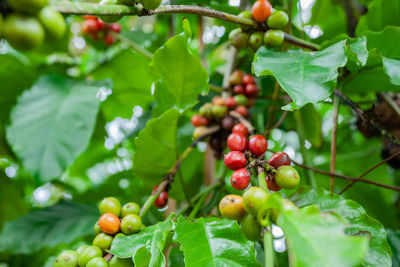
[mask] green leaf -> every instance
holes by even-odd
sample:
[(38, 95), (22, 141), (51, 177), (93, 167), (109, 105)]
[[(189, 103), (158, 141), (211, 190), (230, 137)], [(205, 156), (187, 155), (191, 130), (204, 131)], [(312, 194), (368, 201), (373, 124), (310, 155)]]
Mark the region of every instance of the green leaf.
[(357, 266), (361, 264), (367, 252), (368, 246), (368, 242), (366, 238), (359, 236), (345, 236), (345, 230), (346, 224), (341, 217), (331, 214), (322, 214), (316, 206), (309, 206), (296, 210), (290, 209), (280, 213), (277, 223), (283, 230), (287, 239), (289, 251), (293, 251), (293, 260), (292, 264), (300, 266)]
[(382, 30), (385, 26), (390, 25), (400, 26), (400, 19), (399, 21), (400, 13), (400, 2), (397, 0), (375, 0), (370, 3), (368, 7), (368, 11), (365, 15), (361, 17), (356, 29), (356, 34), (360, 35), (367, 30), (378, 31)]
[(4, 222), (15, 218), (27, 212), (28, 208), (24, 200), (24, 196), (22, 188), (17, 181), (13, 181), (5, 175), (4, 171), (0, 169), (0, 214), (3, 216), (0, 216), (0, 230), (1, 230)]
[(114, 239), (110, 251), (112, 254), (122, 258), (128, 258), (132, 257), (136, 266), (165, 266), (166, 262), (163, 252), (167, 239), (171, 232), (175, 229), (175, 225), (172, 219), (172, 213), (166, 220), (145, 228), (145, 229), (134, 235), (125, 236), (121, 236)]
[(36, 252), (45, 247), (54, 247), (61, 244), (68, 244), (80, 237), (93, 233), (93, 226), (99, 217), (99, 213), (95, 207), (66, 201), (51, 207), (34, 211), (13, 221), (7, 222), (4, 227), (0, 235), (0, 251), (9, 251), (17, 254), (20, 253), (24, 254)]
[(395, 267), (399, 267), (400, 265), (400, 230), (388, 230), (387, 232), (387, 236), (388, 242), (392, 251), (393, 255), (393, 266)]
[(400, 86), (400, 60), (383, 57), (382, 59), (383, 61), (383, 67), (385, 72), (389, 77), (392, 84)]
[(13, 150), (22, 161), (25, 168), (35, 177), (43, 182), (48, 181), (61, 175), (66, 168), (72, 164), (77, 156), (86, 149), (93, 131), (99, 107), (99, 103), (96, 94), (101, 86), (106, 86), (106, 83), (88, 83), (56, 76), (42, 76), (30, 90), (24, 92), (18, 99), (18, 103), (13, 109), (11, 115), (11, 123), (7, 129), (7, 139)]
[(345, 66), (347, 59), (345, 49), (345, 41), (341, 41), (321, 51), (315, 52), (294, 51), (280, 52), (269, 50), (264, 47), (258, 50), (253, 63), (253, 67), (254, 71), (257, 76), (268, 75), (274, 75), (280, 85), (292, 98), (293, 102), (284, 107), (284, 109), (293, 110), (301, 107), (308, 103), (316, 103), (326, 99), (331, 95), (336, 83), (336, 79), (338, 75), (337, 68)]
[[(23, 60), (9, 54), (0, 54), (0, 79), (1, 83), (0, 106), (1, 106), (0, 113), (0, 123), (3, 123), (7, 121), (11, 108), (16, 102), (17, 96), (25, 89), (31, 86), (32, 82), (33, 83), (37, 73)], [(29, 68), (29, 71), (26, 69)]]
[(199, 94), (206, 94), (208, 91), (208, 75), (206, 70), (202, 67), (201, 60), (190, 52), (185, 34), (181, 34), (171, 38), (160, 48), (156, 51), (150, 64), (151, 69), (157, 74), (158, 78), (155, 87), (155, 95), (158, 105), (158, 110), (160, 113), (171, 108), (175, 108), (181, 111), (197, 103), (197, 98)]
[(188, 220), (179, 216), (175, 240), (180, 244), (185, 258), (185, 266), (189, 267), (202, 265), (205, 266), (259, 266), (255, 256), (255, 251), (253, 243), (245, 238), (237, 222), (232, 220), (211, 218), (200, 218), (194, 221)]
[(350, 39), (346, 41), (346, 49), (349, 61), (353, 61), (357, 63), (359, 66), (363, 66), (367, 63), (368, 55), (367, 44), (367, 40), (365, 36), (363, 36), (363, 37), (352, 40)]
[(118, 116), (125, 118), (131, 118), (132, 114), (132, 110), (135, 105), (140, 105), (145, 109), (154, 99), (151, 93), (151, 86), (154, 79), (148, 67), (150, 60), (138, 53), (136, 53), (130, 50), (124, 50), (111, 60), (104, 63), (91, 74), (96, 80), (107, 79), (112, 79), (114, 85), (113, 88), (112, 94), (107, 97), (101, 108), (108, 122)]
[[(316, 0), (312, 8), (310, 21), (306, 25), (318, 25), (322, 31), (323, 35), (317, 39), (319, 40), (324, 39), (322, 40), (330, 39), (339, 34), (347, 32), (347, 24), (346, 13), (341, 3), (336, 1), (330, 0)], [(332, 14), (336, 14), (333, 17)]]
[(322, 119), (320, 115), (312, 104), (307, 104), (299, 110), (302, 121), (304, 125), (304, 131), (305, 139), (307, 139), (315, 148), (319, 148), (321, 147), (323, 143), (322, 128)]
[[(386, 234), (385, 230), (381, 224), (366, 213), (365, 209), (355, 202), (351, 200), (347, 200), (337, 195), (332, 195), (327, 191), (321, 188), (319, 189), (313, 189), (309, 187), (305, 187), (298, 190), (291, 198), (297, 206), (304, 207), (304, 206), (316, 204), (324, 212), (335, 212), (348, 220), (351, 225), (346, 231), (348, 234), (357, 235), (366, 235), (370, 237), (368, 253), (364, 261), (364, 266), (391, 266), (391, 252), (388, 244), (386, 241)], [(325, 238), (323, 242), (328, 242)], [(352, 250), (354, 253), (356, 250)], [(344, 266), (339, 264), (338, 266)]]
[(367, 48), (369, 52), (367, 63), (362, 69), (352, 69), (352, 71), (343, 81), (342, 89), (347, 92), (356, 93), (374, 92), (393, 91), (400, 91), (400, 87), (391, 81), (383, 66), (383, 57), (394, 59), (400, 59), (400, 48), (397, 44), (400, 39), (400, 27), (386, 27), (382, 32), (365, 32), (365, 36), (367, 39)]
[(171, 109), (159, 117), (148, 121), (145, 128), (141, 131), (135, 141), (136, 147), (136, 151), (133, 158), (133, 168), (135, 175), (144, 181), (147, 185), (152, 185), (160, 181), (163, 174), (166, 174), (176, 161), (177, 133), (177, 127), (179, 112), (175, 109)]

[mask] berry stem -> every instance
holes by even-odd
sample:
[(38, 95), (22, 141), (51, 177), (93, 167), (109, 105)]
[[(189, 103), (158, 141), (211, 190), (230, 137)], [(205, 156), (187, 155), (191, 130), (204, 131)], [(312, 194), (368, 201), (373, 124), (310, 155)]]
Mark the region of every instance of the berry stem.
[[(212, 185), (209, 186), (203, 189), (192, 198), (191, 201), (192, 203), (195, 202), (204, 195), (207, 195), (212, 191), (222, 186), (223, 185), (223, 181), (221, 178), (221, 181)], [(185, 213), (190, 207), (190, 205), (186, 205), (180, 212), (178, 212), (177, 216), (178, 216)]]
[(260, 167), (258, 170), (258, 180), (260, 188), (261, 188), (267, 192), (269, 195), (269, 193), (266, 181), (266, 175), (264, 169), (260, 170)]
[(125, 37), (120, 34), (115, 33), (111, 33), (115, 38), (119, 40), (124, 44), (125, 44), (131, 48), (135, 51), (142, 55), (151, 60), (153, 56), (153, 54), (145, 49), (141, 47), (141, 46), (129, 39)]
[(267, 267), (273, 267), (274, 265), (274, 259), (275, 255), (273, 245), (273, 241), (271, 231), (271, 225), (269, 221), (268, 222), (268, 226), (264, 228), (264, 253), (264, 266)]
[(238, 119), (240, 123), (244, 124), (247, 128), (248, 129), (250, 134), (254, 133), (255, 129), (251, 123), (240, 114), (239, 113), (234, 111), (230, 111), (230, 113), (229, 114), (234, 117)]
[[(64, 14), (83, 15), (127, 15), (148, 16), (152, 15), (173, 13), (194, 14), (202, 16), (210, 17), (222, 20), (258, 30), (267, 30), (266, 25), (260, 24), (253, 20), (244, 18), (231, 14), (199, 6), (183, 5), (163, 5), (154, 10), (145, 10), (140, 4), (131, 6), (123, 5), (115, 5), (113, 4), (101, 5), (94, 3), (89, 3), (73, 1), (54, 1), (51, 3), (53, 8)], [(284, 35), (285, 41), (293, 45), (315, 51), (320, 49), (319, 45), (300, 39), (289, 34), (285, 33)]]
[(194, 219), (197, 214), (200, 208), (203, 204), (206, 199), (206, 196), (207, 198), (208, 194), (203, 194), (196, 204), (192, 211), (191, 212), (188, 217), (188, 219)]

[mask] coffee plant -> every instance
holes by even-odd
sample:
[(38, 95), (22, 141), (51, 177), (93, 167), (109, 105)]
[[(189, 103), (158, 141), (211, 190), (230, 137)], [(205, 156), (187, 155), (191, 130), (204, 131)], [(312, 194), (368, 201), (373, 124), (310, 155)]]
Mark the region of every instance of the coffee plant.
[(241, 266), (400, 266), (400, 2), (396, 0), (206, 0), (0, 0), (0, 267), (22, 267)]

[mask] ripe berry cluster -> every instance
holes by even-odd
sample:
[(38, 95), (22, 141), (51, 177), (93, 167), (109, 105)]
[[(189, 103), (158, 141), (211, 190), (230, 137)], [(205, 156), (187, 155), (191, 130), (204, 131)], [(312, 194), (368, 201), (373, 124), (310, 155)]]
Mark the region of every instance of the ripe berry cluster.
[(274, 9), (268, 0), (257, 0), (252, 7), (252, 12), (248, 11), (244, 11), (239, 14), (239, 17), (256, 20), (259, 23), (266, 23), (269, 29), (265, 32), (261, 31), (251, 31), (245, 28), (238, 28), (234, 30), (229, 34), (229, 38), (232, 45), (238, 49), (249, 47), (256, 51), (259, 48), (264, 45), (271, 46), (277, 46), (281, 45), (284, 39), (284, 34), (281, 30), (287, 25), (289, 18), (287, 14), (283, 11), (272, 10)]
[[(45, 0), (8, 0), (6, 1), (0, 1), (0, 38), (4, 37), (13, 48), (20, 50), (30, 50), (36, 48), (44, 42), (45, 38), (49, 40), (54, 39), (60, 39), (64, 36), (66, 29), (66, 24), (62, 15), (58, 11), (47, 5), (49, 1)], [(4, 21), (3, 20), (3, 15), (5, 16)]]
[(82, 33), (86, 35), (89, 35), (96, 41), (103, 39), (104, 43), (109, 46), (115, 43), (116, 39), (113, 33), (120, 33), (121, 31), (121, 27), (119, 23), (106, 23), (101, 19), (95, 16), (86, 16), (84, 17), (85, 21), (82, 25)]
[(86, 245), (80, 246), (76, 251), (68, 250), (61, 253), (56, 259), (52, 267), (66, 267), (64, 266), (75, 267), (81, 266), (90, 267), (133, 267), (132, 259), (121, 259), (106, 253), (106, 250), (110, 249), (114, 237), (122, 235), (130, 235), (139, 232), (144, 226), (139, 216), (140, 208), (135, 202), (129, 202), (122, 206), (118, 199), (112, 197), (108, 197), (103, 199), (99, 205), (99, 210), (102, 215), (94, 227), (94, 231), (96, 235), (92, 242), (92, 246)]
[(198, 114), (193, 115), (190, 122), (196, 127), (193, 133), (193, 137), (196, 139), (206, 134), (210, 126), (220, 125), (222, 129), (216, 133), (212, 134), (209, 140), (210, 145), (214, 152), (214, 156), (217, 158), (222, 158), (223, 149), (226, 147), (226, 138), (231, 132), (233, 128), (241, 128), (248, 133), (248, 129), (243, 124), (239, 123), (238, 119), (228, 113), (234, 111), (247, 119), (248, 115), (248, 108), (252, 106), (256, 100), (260, 90), (255, 81), (254, 77), (249, 74), (245, 74), (243, 71), (235, 70), (230, 77), (230, 85), (228, 93), (232, 96), (224, 98), (220, 96), (216, 96), (212, 99), (212, 103), (206, 103), (200, 107)]
[(261, 135), (257, 135), (251, 136), (248, 140), (246, 135), (240, 132), (233, 131), (233, 133), (228, 136), (227, 143), (228, 146), (231, 151), (226, 154), (224, 158), (225, 165), (230, 169), (235, 170), (231, 177), (231, 183), (234, 188), (238, 190), (244, 190), (249, 186), (251, 178), (252, 169), (261, 170), (266, 173), (266, 182), (269, 190), (274, 191), (278, 191), (282, 188), (289, 189), (296, 187), (299, 183), (300, 179), (299, 175), (295, 169), (290, 166), (291, 161), (288, 155), (283, 152), (278, 152), (272, 155), (270, 159), (266, 162), (263, 158), (268, 146), (267, 139)]

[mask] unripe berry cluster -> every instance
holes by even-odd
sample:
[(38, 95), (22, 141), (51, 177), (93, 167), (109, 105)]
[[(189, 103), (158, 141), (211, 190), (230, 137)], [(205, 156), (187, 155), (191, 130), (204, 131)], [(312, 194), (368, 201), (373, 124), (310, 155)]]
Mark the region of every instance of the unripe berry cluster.
[(66, 24), (61, 13), (49, 6), (47, 0), (2, 0), (0, 3), (0, 38), (4, 37), (13, 48), (20, 50), (30, 50), (35, 48), (42, 44), (46, 40), (53, 40), (61, 39), (64, 35), (66, 31)]
[(122, 235), (130, 235), (138, 232), (145, 227), (144, 226), (139, 216), (140, 208), (135, 202), (129, 202), (122, 206), (118, 199), (111, 197), (107, 197), (102, 200), (99, 205), (99, 209), (101, 216), (94, 226), (94, 231), (96, 235), (92, 242), (92, 246), (86, 245), (80, 246), (76, 251), (68, 250), (61, 253), (56, 259), (52, 267), (58, 267), (71, 266), (76, 267), (81, 266), (92, 267), (105, 266), (103, 267), (133, 266), (132, 259), (121, 259), (106, 253), (111, 247), (112, 242), (115, 237)]
[(257, 0), (252, 7), (252, 12), (244, 11), (238, 15), (239, 17), (256, 20), (259, 23), (266, 23), (269, 29), (265, 32), (261, 31), (253, 31), (243, 28), (238, 28), (234, 30), (229, 34), (229, 38), (232, 45), (238, 49), (242, 49), (249, 47), (256, 51), (259, 48), (264, 45), (271, 46), (277, 46), (281, 45), (284, 39), (284, 34), (281, 30), (288, 24), (289, 18), (287, 14), (283, 11), (274, 10), (272, 6), (268, 0)]
[(81, 28), (82, 29), (82, 33), (86, 35), (89, 35), (96, 41), (103, 39), (104, 43), (109, 46), (115, 43), (116, 39), (113, 33), (120, 33), (121, 31), (121, 27), (119, 23), (106, 23), (98, 17), (89, 15), (84, 17), (85, 20)]

